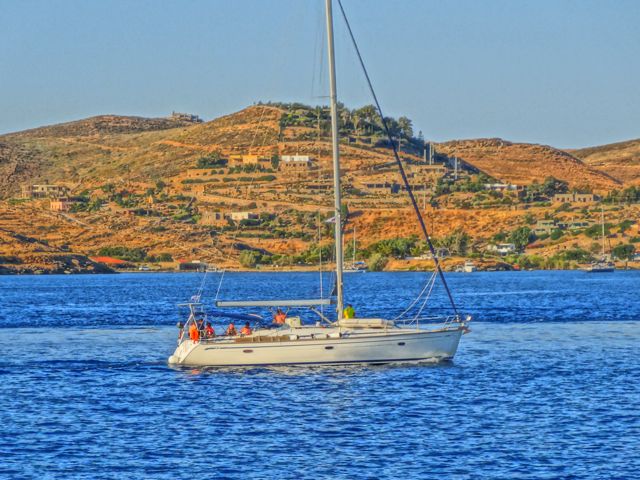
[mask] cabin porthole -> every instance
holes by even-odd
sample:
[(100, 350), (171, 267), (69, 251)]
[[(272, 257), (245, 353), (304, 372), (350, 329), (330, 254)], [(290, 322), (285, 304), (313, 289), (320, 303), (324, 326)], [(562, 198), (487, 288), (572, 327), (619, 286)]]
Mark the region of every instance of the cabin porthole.
[(254, 351), (251, 349), (247, 349), (243, 350), (243, 353), (251, 353)]
[(405, 342), (398, 342), (398, 345), (401, 346), (405, 346)]

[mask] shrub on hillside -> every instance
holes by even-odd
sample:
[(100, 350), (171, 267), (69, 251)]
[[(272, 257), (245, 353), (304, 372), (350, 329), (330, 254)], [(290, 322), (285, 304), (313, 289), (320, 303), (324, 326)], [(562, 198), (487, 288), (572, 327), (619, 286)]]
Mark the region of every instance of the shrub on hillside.
[(371, 271), (383, 271), (389, 259), (378, 253), (373, 253), (369, 258), (367, 262), (368, 269)]
[(624, 245), (619, 245), (613, 248), (612, 253), (615, 258), (622, 260), (629, 261), (634, 257), (635, 253), (635, 246), (632, 244), (622, 244)]
[(112, 257), (132, 262), (139, 262), (144, 261), (147, 255), (145, 250), (141, 248), (131, 248), (123, 246), (112, 246), (108, 247), (102, 247), (98, 252), (98, 256), (105, 256)]
[(260, 261), (262, 256), (259, 252), (251, 250), (244, 250), (239, 256), (239, 261), (242, 266), (246, 268), (254, 268)]

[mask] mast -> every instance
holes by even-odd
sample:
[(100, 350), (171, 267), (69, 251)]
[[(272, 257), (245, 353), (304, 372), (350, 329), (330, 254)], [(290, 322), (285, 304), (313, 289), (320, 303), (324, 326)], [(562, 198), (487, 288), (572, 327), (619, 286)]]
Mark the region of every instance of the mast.
[(602, 233), (602, 259), (604, 262), (605, 256), (605, 232), (604, 213), (604, 209), (601, 205), (601, 213)]
[(356, 259), (356, 228), (354, 224), (353, 233), (353, 258), (352, 262), (355, 267)]
[(330, 99), (332, 142), (334, 181), (335, 254), (336, 268), (336, 304), (338, 321), (342, 320), (344, 307), (343, 296), (343, 255), (342, 232), (341, 209), (340, 169), (339, 156), (338, 121), (335, 64), (332, 8), (332, 0), (326, 0), (326, 22), (328, 46), (328, 55), (330, 90)]

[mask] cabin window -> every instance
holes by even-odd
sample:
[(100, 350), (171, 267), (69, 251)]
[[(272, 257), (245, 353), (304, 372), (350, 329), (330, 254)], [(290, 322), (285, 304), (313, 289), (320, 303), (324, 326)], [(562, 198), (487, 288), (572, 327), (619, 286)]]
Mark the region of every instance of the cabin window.
[(331, 350), (335, 347), (331, 346), (325, 346), (325, 349), (327, 350)]
[(254, 351), (251, 349), (247, 349), (243, 350), (243, 353), (251, 353)]
[(398, 345), (401, 346), (405, 346), (405, 342), (398, 342)]

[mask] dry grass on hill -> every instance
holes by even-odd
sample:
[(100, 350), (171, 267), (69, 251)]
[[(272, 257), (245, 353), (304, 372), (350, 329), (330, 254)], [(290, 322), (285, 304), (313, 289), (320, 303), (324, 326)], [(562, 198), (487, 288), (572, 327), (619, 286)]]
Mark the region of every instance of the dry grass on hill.
[(592, 167), (609, 173), (614, 177), (619, 179), (626, 184), (636, 185), (640, 185), (640, 139), (593, 147), (574, 150), (568, 150), (568, 152), (580, 159), (586, 164)]
[(491, 176), (503, 181), (520, 185), (526, 185), (536, 181), (540, 183), (547, 177), (552, 176), (558, 179), (568, 182), (571, 187), (577, 187), (588, 186), (598, 191), (606, 191), (620, 187), (622, 183), (607, 174), (585, 164), (577, 158), (567, 153), (548, 146), (532, 144), (513, 143), (499, 139), (479, 139), (454, 141), (437, 145), (437, 149), (451, 156), (456, 156), (478, 168)]

